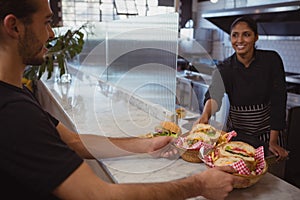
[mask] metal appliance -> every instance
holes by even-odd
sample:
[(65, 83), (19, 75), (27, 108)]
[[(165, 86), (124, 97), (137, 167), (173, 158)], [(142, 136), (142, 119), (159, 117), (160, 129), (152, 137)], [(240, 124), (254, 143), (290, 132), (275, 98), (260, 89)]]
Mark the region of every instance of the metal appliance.
[(289, 2), (269, 4), (258, 6), (245, 7), (228, 9), (215, 10), (211, 10), (203, 13), (202, 17), (208, 20), (220, 28), (225, 32), (230, 33), (230, 26), (233, 21), (238, 17), (247, 15), (251, 17), (257, 21), (258, 25), (258, 31), (259, 35), (263, 35), (286, 36), (300, 36), (300, 1), (289, 1)]

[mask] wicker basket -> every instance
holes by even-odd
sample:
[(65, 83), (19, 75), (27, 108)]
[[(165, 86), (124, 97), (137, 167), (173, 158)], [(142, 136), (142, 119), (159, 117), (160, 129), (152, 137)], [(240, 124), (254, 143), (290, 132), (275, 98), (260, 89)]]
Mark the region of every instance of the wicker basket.
[[(188, 162), (199, 163), (203, 162), (199, 157), (199, 149), (186, 149), (182, 147), (178, 146), (175, 144), (174, 144), (175, 146), (179, 151), (182, 159)], [(179, 137), (185, 137), (190, 133), (188, 132), (183, 134)]]
[(258, 175), (249, 175), (233, 174), (240, 177), (242, 177), (249, 180), (248, 184), (244, 185), (238, 184), (234, 185), (234, 188), (246, 188), (251, 186), (258, 182), (267, 172), (268, 170), (268, 165), (266, 164), (264, 168), (262, 173)]
[(199, 150), (197, 149), (187, 149), (189, 150), (184, 150), (186, 151), (182, 153), (181, 156), (182, 159), (188, 162), (199, 163), (203, 162), (199, 157)]
[(199, 163), (203, 162), (199, 157), (199, 149), (187, 149), (180, 147), (176, 145), (174, 146), (178, 149), (182, 159), (188, 162)]

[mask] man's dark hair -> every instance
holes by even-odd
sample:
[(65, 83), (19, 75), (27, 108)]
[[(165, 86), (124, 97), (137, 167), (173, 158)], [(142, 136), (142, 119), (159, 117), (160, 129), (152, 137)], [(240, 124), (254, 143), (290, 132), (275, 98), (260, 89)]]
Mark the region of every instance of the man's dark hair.
[(245, 22), (249, 27), (255, 34), (256, 36), (258, 33), (257, 29), (257, 25), (255, 21), (255, 20), (250, 17), (246, 16), (241, 16), (243, 17), (240, 17), (234, 20), (232, 24), (231, 23), (230, 32), (231, 32), (235, 25), (239, 23), (240, 22)]
[(25, 22), (30, 23), (31, 21), (31, 15), (37, 11), (38, 10), (37, 3), (36, 4), (35, 0), (0, 0), (0, 21), (4, 21), (3, 20), (8, 14), (12, 14), (14, 15), (21, 20), (22, 20)]

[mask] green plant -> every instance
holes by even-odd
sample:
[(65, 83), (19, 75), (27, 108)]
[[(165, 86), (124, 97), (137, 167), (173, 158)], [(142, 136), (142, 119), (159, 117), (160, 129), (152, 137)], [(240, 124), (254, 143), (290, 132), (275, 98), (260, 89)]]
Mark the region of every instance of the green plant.
[(54, 68), (54, 65), (58, 64), (57, 65), (59, 69), (60, 76), (66, 73), (67, 66), (66, 65), (66, 61), (72, 59), (82, 51), (84, 43), (84, 34), (83, 30), (87, 27), (86, 23), (77, 29), (73, 30), (69, 29), (63, 34), (59, 34), (52, 39), (48, 41), (46, 45), (49, 50), (45, 57), (45, 61), (42, 65), (36, 66), (28, 66), (24, 73), (24, 77), (29, 80), (39, 80), (46, 70), (48, 72), (47, 79), (50, 79), (52, 76)]

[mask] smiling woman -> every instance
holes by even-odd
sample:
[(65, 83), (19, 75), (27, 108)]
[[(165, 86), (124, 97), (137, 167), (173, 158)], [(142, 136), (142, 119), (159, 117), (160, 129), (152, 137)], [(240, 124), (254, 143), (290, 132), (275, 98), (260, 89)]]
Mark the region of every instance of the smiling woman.
[(257, 25), (255, 21), (251, 18), (244, 16), (235, 20), (230, 27), (230, 37), (232, 47), (236, 52), (219, 64), (213, 74), (212, 78), (212, 82), (205, 96), (205, 105), (203, 113), (197, 122), (207, 123), (212, 115), (219, 110), (222, 104), (222, 97), (227, 94), (230, 102), (229, 115), (227, 121), (226, 131), (236, 131), (238, 136), (233, 139), (247, 142), (256, 147), (260, 146), (264, 146), (266, 155), (270, 151), (274, 154), (279, 156), (278, 159), (284, 159), (288, 156), (288, 152), (284, 148), (282, 137), (283, 131), (285, 127), (286, 103), (287, 94), (286, 89), (284, 68), (282, 60), (279, 54), (275, 51), (258, 49), (254, 46), (258, 38)]

